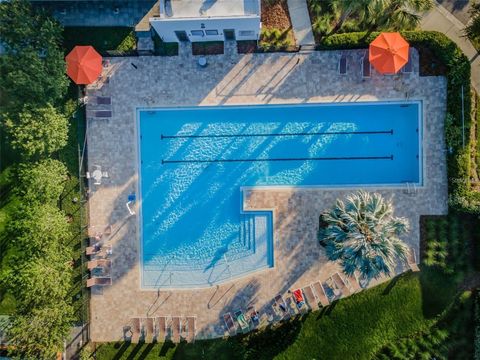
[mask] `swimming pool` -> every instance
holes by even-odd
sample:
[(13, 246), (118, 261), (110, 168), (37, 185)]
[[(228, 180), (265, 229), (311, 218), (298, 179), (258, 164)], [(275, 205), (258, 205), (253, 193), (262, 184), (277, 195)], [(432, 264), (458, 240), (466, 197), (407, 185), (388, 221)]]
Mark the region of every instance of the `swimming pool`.
[(141, 249), (142, 288), (173, 288), (210, 286), (256, 270), (273, 267), (273, 228), (271, 212), (244, 212), (242, 206), (241, 187), (274, 186), (403, 186), (407, 184), (422, 185), (421, 139), (422, 135), (421, 102), (344, 103), (293, 105), (232, 106), (181, 108), (137, 109), (138, 123)]

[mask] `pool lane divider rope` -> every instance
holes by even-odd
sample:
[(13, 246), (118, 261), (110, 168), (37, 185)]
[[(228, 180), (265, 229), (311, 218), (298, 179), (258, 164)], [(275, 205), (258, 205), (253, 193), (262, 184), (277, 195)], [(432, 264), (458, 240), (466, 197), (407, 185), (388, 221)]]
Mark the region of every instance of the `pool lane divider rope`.
[(341, 135), (369, 135), (386, 134), (393, 135), (393, 129), (389, 130), (381, 131), (348, 131), (326, 132), (310, 132), (288, 133), (282, 133), (260, 134), (222, 134), (200, 135), (165, 135), (161, 134), (161, 140), (167, 139), (188, 138), (222, 138), (245, 137), (276, 137), (299, 136), (318, 136)]
[(201, 160), (161, 160), (161, 164), (195, 163), (222, 163), (245, 162), (265, 162), (288, 161), (319, 161), (352, 160), (393, 160), (393, 155), (388, 156), (382, 156), (360, 157), (321, 157), (299, 158), (283, 158), (261, 159), (223, 159)]

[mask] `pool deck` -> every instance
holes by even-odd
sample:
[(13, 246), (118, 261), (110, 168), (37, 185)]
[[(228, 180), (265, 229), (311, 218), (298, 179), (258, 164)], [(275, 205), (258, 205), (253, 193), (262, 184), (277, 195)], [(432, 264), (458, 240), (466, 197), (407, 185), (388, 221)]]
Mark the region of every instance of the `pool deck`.
[[(318, 280), (325, 280), (340, 268), (328, 260), (316, 237), (319, 213), (333, 205), (336, 199), (351, 193), (353, 189), (302, 188), (296, 189), (246, 190), (244, 196), (246, 209), (272, 209), (274, 216), (274, 268), (261, 271), (209, 288), (186, 290), (141, 290), (140, 285), (138, 217), (129, 215), (126, 205), (128, 195), (137, 191), (137, 155), (135, 111), (137, 107), (150, 107), (327, 102), (352, 102), (386, 100), (422, 100), (424, 120), (423, 154), (424, 158), (424, 186), (409, 193), (404, 189), (386, 188), (369, 188), (393, 199), (396, 215), (408, 217), (412, 229), (404, 240), (419, 253), (419, 216), (447, 214), (447, 183), (445, 147), (443, 135), (446, 98), (446, 80), (442, 77), (418, 77), (418, 56), (414, 53), (414, 73), (395, 76), (382, 76), (374, 72), (371, 78), (363, 80), (360, 74), (360, 58), (364, 51), (348, 50), (348, 75), (338, 75), (337, 64), (340, 52), (329, 51), (300, 54), (279, 53), (239, 55), (229, 46), (225, 55), (208, 56), (208, 66), (200, 69), (196, 63), (197, 58), (184, 52), (174, 57), (112, 58), (104, 71), (108, 76), (108, 82), (101, 81), (88, 87), (87, 123), (88, 161), (90, 173), (97, 164), (110, 175), (97, 186), (90, 182), (89, 210), (90, 226), (100, 228), (107, 224), (113, 225), (113, 232), (107, 241), (113, 245), (112, 264), (113, 285), (92, 290), (90, 331), (91, 341), (98, 342), (123, 340), (133, 317), (182, 316), (197, 316), (197, 338), (219, 337), (226, 334), (222, 315), (253, 304), (262, 315), (262, 323), (269, 323), (273, 296), (286, 293), (288, 289), (306, 286)], [(91, 118), (92, 110), (112, 109), (111, 119)], [(91, 99), (96, 96), (111, 96), (113, 105), (95, 105)]]

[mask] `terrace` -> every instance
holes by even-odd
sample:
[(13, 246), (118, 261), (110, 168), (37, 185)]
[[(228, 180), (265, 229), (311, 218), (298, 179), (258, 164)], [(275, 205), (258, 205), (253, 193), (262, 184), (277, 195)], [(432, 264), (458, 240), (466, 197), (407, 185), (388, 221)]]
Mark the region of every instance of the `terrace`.
[[(114, 225), (109, 241), (112, 245), (112, 286), (92, 289), (91, 306), (91, 340), (98, 342), (120, 340), (126, 335), (124, 331), (134, 317), (153, 317), (165, 315), (195, 315), (197, 319), (198, 338), (210, 338), (226, 335), (222, 315), (253, 304), (264, 318), (271, 312), (272, 298), (292, 288), (306, 286), (319, 280), (323, 281), (339, 270), (336, 264), (329, 262), (317, 240), (318, 216), (321, 211), (332, 206), (336, 199), (350, 193), (351, 189), (329, 188), (250, 189), (244, 193), (244, 206), (246, 210), (272, 209), (274, 218), (274, 267), (208, 288), (182, 290), (168, 289), (159, 291), (145, 290), (140, 288), (139, 217), (130, 215), (125, 205), (129, 194), (138, 192), (138, 159), (136, 138), (136, 109), (142, 107), (208, 106), (258, 104), (285, 104), (398, 100), (421, 100), (423, 105), (423, 138), (424, 186), (415, 189), (399, 188), (373, 188), (388, 198), (393, 198), (397, 216), (407, 217), (413, 228), (404, 240), (419, 253), (419, 216), (447, 214), (447, 185), (443, 125), (446, 96), (446, 80), (441, 77), (419, 77), (417, 52), (413, 52), (413, 73), (385, 76), (373, 72), (371, 78), (364, 78), (361, 73), (362, 50), (319, 52), (304, 54), (237, 54), (232, 46), (226, 46), (226, 54), (221, 56), (207, 56), (208, 66), (199, 69), (196, 57), (183, 50), (178, 57), (114, 58), (106, 68), (104, 80), (87, 88), (88, 97), (104, 96), (112, 98), (111, 106), (88, 104), (87, 111), (112, 110), (111, 119), (89, 117), (87, 135), (89, 165), (98, 164), (110, 174), (99, 186), (90, 184), (90, 226)], [(348, 62), (346, 75), (339, 75), (336, 64), (343, 53)]]

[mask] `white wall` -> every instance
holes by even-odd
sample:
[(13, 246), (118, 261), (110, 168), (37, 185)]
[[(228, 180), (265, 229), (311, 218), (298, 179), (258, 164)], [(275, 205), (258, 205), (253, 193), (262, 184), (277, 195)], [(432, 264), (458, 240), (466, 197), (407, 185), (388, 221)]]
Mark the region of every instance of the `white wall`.
[[(174, 31), (186, 31), (188, 37), (191, 42), (212, 41), (224, 41), (223, 29), (231, 29), (235, 30), (236, 40), (258, 40), (261, 25), (259, 16), (247, 16), (245, 17), (206, 18), (202, 19), (191, 18), (175, 19), (167, 19), (151, 18), (149, 22), (164, 42), (179, 42), (177, 37)], [(213, 35), (195, 36), (191, 34), (191, 30), (217, 30), (219, 35)], [(241, 36), (239, 31), (253, 31), (253, 34), (249, 36)], [(203, 23), (204, 28), (201, 27)]]

